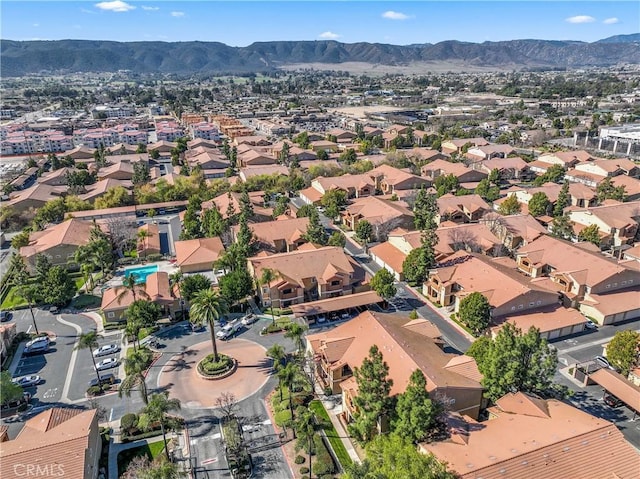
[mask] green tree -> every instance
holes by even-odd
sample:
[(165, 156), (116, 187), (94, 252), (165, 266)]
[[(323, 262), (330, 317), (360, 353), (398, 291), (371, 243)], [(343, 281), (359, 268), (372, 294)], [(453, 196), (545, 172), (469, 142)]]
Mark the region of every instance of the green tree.
[(101, 392), (103, 390), (99, 372), (96, 365), (95, 358), (93, 354), (93, 350), (98, 348), (99, 344), (98, 340), (101, 336), (94, 331), (90, 331), (79, 336), (78, 341), (74, 349), (77, 350), (88, 349), (91, 357), (99, 387)]
[(528, 204), (529, 213), (535, 217), (541, 216), (547, 214), (551, 204), (547, 196), (544, 192), (535, 192), (532, 196)]
[(616, 333), (607, 346), (607, 358), (612, 366), (616, 367), (624, 377), (628, 376), (630, 371), (640, 364), (640, 332), (629, 330), (615, 332)]
[(319, 149), (321, 150), (317, 151), (317, 159), (323, 161), (325, 161), (329, 159), (329, 155), (327, 151), (323, 149)]
[(24, 258), (18, 253), (13, 252), (10, 261), (9, 270), (11, 273), (11, 279), (13, 284), (17, 286), (21, 286), (27, 283), (29, 279), (29, 275)]
[(473, 357), (478, 365), (482, 362), (486, 360), (492, 344), (492, 339), (486, 336), (481, 336), (474, 341), (471, 345), (469, 349), (464, 353), (467, 355)]
[(429, 268), (431, 268), (429, 260), (424, 248), (419, 247), (412, 250), (403, 262), (402, 268), (404, 280), (413, 285), (421, 285), (428, 277)]
[(146, 374), (148, 367), (148, 361), (144, 354), (140, 354), (141, 350), (139, 349), (127, 357), (123, 359), (125, 366), (126, 376), (122, 381), (118, 389), (119, 398), (123, 396), (130, 397), (131, 393), (134, 389), (139, 389), (142, 400), (146, 404), (148, 404), (148, 390), (146, 384)]
[(316, 418), (314, 412), (307, 408), (300, 406), (297, 410), (296, 417), (294, 421), (294, 426), (297, 436), (297, 440), (295, 448), (296, 452), (304, 448), (308, 454), (308, 467), (310, 471), (310, 478), (312, 469), (312, 459), (314, 440), (316, 433)]
[(149, 295), (144, 288), (144, 283), (137, 283), (137, 274), (131, 274), (123, 278), (121, 286), (116, 287), (117, 296), (116, 298), (119, 305), (125, 297), (130, 293), (135, 303), (140, 297), (144, 299), (149, 299)]
[(338, 231), (335, 231), (329, 236), (328, 243), (327, 243), (329, 246), (344, 247), (346, 243), (346, 239), (345, 235)]
[(42, 296), (40, 286), (26, 283), (22, 283), (22, 284), (18, 286), (18, 296), (24, 299), (27, 303), (30, 313), (35, 332), (39, 335), (39, 332), (35, 318), (33, 308), (40, 298)]
[(47, 276), (42, 286), (45, 295), (44, 298), (46, 302), (58, 306), (64, 306), (76, 295), (76, 285), (66, 269), (60, 266), (52, 266), (50, 270), (48, 271)]
[(499, 186), (501, 179), (501, 173), (499, 169), (495, 168), (490, 172), (490, 173), (487, 179), (492, 185)]
[(209, 327), (215, 363), (219, 360), (215, 335), (215, 331), (214, 322), (222, 317), (227, 311), (226, 301), (214, 291), (210, 289), (206, 289), (199, 292), (194, 298), (191, 304), (189, 321), (199, 327), (208, 323)]
[(182, 278), (180, 289), (182, 297), (185, 301), (190, 301), (201, 291), (210, 289), (212, 284), (209, 278), (202, 274), (191, 274)]
[(313, 210), (317, 212), (316, 206), (312, 204), (306, 204), (301, 207), (297, 210), (296, 217), (299, 218), (305, 217), (309, 217), (313, 214)]
[(347, 195), (345, 191), (337, 189), (333, 189), (326, 192), (323, 196), (321, 200), (321, 204), (325, 207), (325, 215), (330, 218), (336, 218), (340, 213), (340, 208), (347, 204)]
[(136, 152), (138, 154), (146, 153), (147, 152), (147, 148), (146, 144), (142, 143), (138, 143), (137, 145)]
[(296, 352), (300, 355), (304, 355), (305, 341), (304, 337), (308, 327), (295, 322), (291, 322), (287, 327), (284, 337), (292, 340), (296, 347)]
[(565, 181), (563, 184), (553, 208), (553, 217), (556, 218), (563, 216), (564, 212), (564, 208), (570, 205), (569, 182)]
[(20, 248), (29, 245), (30, 231), (24, 230), (12, 238), (11, 243), (12, 248), (19, 250)]
[(501, 203), (498, 209), (498, 212), (503, 215), (514, 215), (520, 213), (521, 209), (521, 206), (517, 199), (516, 195), (510, 195)]
[(548, 182), (560, 183), (564, 177), (565, 171), (562, 165), (555, 164), (550, 166), (545, 173), (537, 177), (534, 181), (534, 186), (541, 186)]
[(121, 477), (123, 479), (179, 479), (185, 477), (185, 474), (180, 470), (178, 465), (167, 461), (164, 457), (156, 458), (151, 462), (147, 455), (134, 457), (128, 464), (127, 469)]
[[(281, 345), (276, 343), (267, 350), (266, 355), (273, 360), (273, 369), (277, 375), (281, 368), (285, 367), (285, 361), (287, 356), (285, 350)], [(280, 377), (278, 376), (279, 383), (280, 401), (284, 400), (283, 397), (282, 385), (280, 381)]]
[(12, 380), (11, 373), (8, 371), (2, 371), (0, 374), (0, 405), (6, 405), (10, 403), (15, 401), (19, 401), (23, 396), (23, 388), (19, 385), (13, 383)]
[(445, 464), (441, 463), (432, 455), (423, 455), (411, 441), (396, 434), (377, 436), (367, 447), (367, 457), (362, 464), (349, 466), (343, 479), (455, 479), (456, 475), (447, 471)]
[(158, 304), (148, 300), (143, 299), (139, 299), (133, 301), (127, 308), (124, 313), (127, 321), (126, 333), (133, 338), (134, 342), (138, 341), (138, 348), (140, 345), (138, 337), (142, 328), (153, 326), (161, 316), (161, 309)]
[(573, 226), (568, 215), (562, 215), (554, 217), (552, 224), (551, 232), (552, 236), (564, 239), (570, 239), (574, 234)]
[(149, 153), (150, 158), (154, 160), (158, 160), (160, 157), (160, 153), (158, 149), (153, 149), (155, 150), (151, 150)]
[(314, 209), (311, 213), (309, 217), (309, 223), (305, 235), (303, 236), (305, 240), (311, 243), (322, 245), (326, 245), (328, 241), (328, 236), (326, 231), (323, 225), (321, 224), (320, 219), (318, 212)]
[(183, 224), (183, 230), (180, 236), (180, 238), (184, 240), (200, 238), (203, 236), (202, 226), (199, 212), (201, 208), (201, 201), (196, 197), (192, 197), (189, 201), (185, 214)]
[(121, 186), (116, 186), (108, 189), (102, 197), (96, 199), (94, 204), (96, 209), (104, 209), (129, 205), (132, 203), (132, 199), (128, 190)]
[(426, 389), (426, 379), (423, 372), (417, 368), (411, 375), (406, 389), (404, 393), (400, 394), (397, 400), (395, 419), (392, 424), (392, 429), (394, 433), (414, 443), (422, 442), (428, 438), (437, 424), (439, 417), (443, 411), (439, 404), (432, 402)]
[(381, 297), (386, 300), (387, 300), (395, 296), (396, 293), (395, 280), (394, 276), (384, 267), (376, 272), (370, 282), (371, 288)]
[(267, 286), (269, 290), (269, 301), (272, 317), (272, 324), (275, 324), (275, 315), (272, 295), (271, 284), (272, 282), (281, 277), (279, 272), (270, 268), (264, 268), (259, 279), (258, 278), (259, 287)]
[(483, 178), (478, 184), (474, 192), (476, 194), (488, 201), (494, 201), (499, 198), (500, 194), (500, 189), (496, 186), (491, 186), (489, 178)]
[(549, 348), (546, 340), (541, 337), (539, 330), (532, 327), (525, 335), (521, 330), (509, 323), (505, 323), (491, 343), (483, 359), (478, 362), (478, 367), (483, 376), (482, 384), (486, 391), (487, 397), (494, 401), (509, 392), (518, 391), (537, 393), (544, 393), (550, 389), (552, 384), (557, 365), (557, 356), (556, 351)]
[[(42, 286), (45, 282), (49, 272), (52, 266), (52, 264), (48, 256), (38, 253), (35, 258), (35, 280), (36, 284)], [(42, 287), (39, 291), (43, 291)]]
[(179, 399), (169, 399), (167, 392), (154, 394), (151, 396), (148, 403), (139, 418), (138, 425), (142, 430), (148, 430), (158, 424), (160, 425), (164, 444), (164, 449), (167, 461), (170, 461), (165, 430), (168, 425), (168, 413), (182, 409)]
[(599, 232), (599, 227), (596, 223), (581, 230), (578, 234), (578, 241), (586, 241), (600, 247), (601, 239)]
[(358, 388), (358, 394), (354, 399), (355, 410), (354, 415), (354, 420), (349, 426), (349, 433), (361, 442), (369, 442), (374, 435), (378, 421), (389, 413), (390, 400), (389, 395), (393, 382), (388, 376), (389, 368), (377, 346), (373, 345), (370, 349), (368, 357), (364, 358), (361, 366), (353, 369)]
[(219, 288), (221, 294), (229, 304), (234, 304), (238, 302), (251, 294), (254, 290), (253, 281), (249, 273), (246, 269), (237, 269), (232, 271), (219, 279)]
[(597, 199), (599, 203), (603, 203), (605, 200), (610, 199), (618, 201), (624, 201), (626, 194), (625, 188), (623, 185), (615, 187), (610, 177), (607, 177), (599, 183), (596, 188)]
[(301, 374), (298, 365), (293, 362), (288, 362), (284, 367), (280, 368), (277, 374), (280, 384), (288, 389), (289, 393), (289, 397), (288, 400), (292, 420), (294, 418), (293, 401), (294, 391), (299, 383)]
[(459, 185), (459, 182), (456, 176), (452, 174), (447, 175), (442, 175), (437, 177), (434, 182), (434, 186), (437, 192), (438, 196), (444, 196), (442, 195), (456, 191)]
[(348, 165), (353, 163), (357, 161), (357, 155), (356, 151), (352, 148), (349, 148), (339, 155), (339, 161), (346, 163)]
[(147, 183), (151, 180), (149, 165), (146, 161), (138, 161), (133, 164), (133, 170), (132, 183), (135, 185), (141, 185)]
[(490, 324), (490, 318), (491, 308), (488, 301), (484, 295), (478, 292), (473, 292), (460, 301), (459, 314), (460, 320), (477, 335), (483, 332)]

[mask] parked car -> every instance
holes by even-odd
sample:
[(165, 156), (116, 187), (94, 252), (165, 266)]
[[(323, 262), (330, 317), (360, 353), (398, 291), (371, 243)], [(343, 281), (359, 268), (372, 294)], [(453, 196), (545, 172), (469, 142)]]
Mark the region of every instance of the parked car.
[(4, 311), (0, 311), (0, 322), (5, 322), (11, 320), (13, 315), (11, 311), (6, 311), (2, 310)]
[(37, 385), (42, 382), (42, 378), (37, 375), (30, 375), (19, 378), (12, 379), (12, 382), (22, 387), (28, 387)]
[(93, 352), (94, 357), (98, 357), (105, 356), (116, 353), (120, 351), (120, 346), (114, 343), (115, 344), (110, 344), (101, 346), (95, 350)]
[(258, 320), (258, 318), (255, 314), (249, 313), (251, 314), (247, 314), (241, 321), (243, 325), (248, 326), (254, 323)]
[(50, 339), (46, 336), (40, 336), (26, 343), (23, 353), (27, 355), (43, 353), (48, 351), (50, 347)]
[[(112, 373), (107, 373), (105, 374), (100, 374), (100, 383), (103, 385), (110, 384), (114, 384), (116, 381), (116, 376)], [(94, 378), (89, 381), (89, 387), (98, 386), (98, 378)]]
[(225, 340), (229, 339), (243, 326), (242, 322), (236, 320), (226, 324), (226, 325), (215, 334), (218, 339)]
[(603, 367), (605, 367), (614, 370), (614, 369), (606, 358), (602, 356), (596, 356), (594, 359), (595, 362)]
[(96, 369), (99, 371), (113, 368), (118, 366), (119, 362), (117, 358), (108, 358), (101, 361), (96, 364)]
[(585, 323), (585, 328), (588, 329), (593, 330), (597, 330), (597, 324), (592, 321), (588, 319), (587, 319)]
[(619, 399), (617, 397), (610, 394), (606, 394), (604, 398), (604, 402), (609, 406), (613, 408), (621, 407), (624, 403)]

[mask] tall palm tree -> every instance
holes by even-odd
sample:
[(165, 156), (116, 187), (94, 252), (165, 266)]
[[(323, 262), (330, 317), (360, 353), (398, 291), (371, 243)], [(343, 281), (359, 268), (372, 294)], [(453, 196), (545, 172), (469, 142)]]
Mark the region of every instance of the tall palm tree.
[(191, 302), (189, 321), (196, 326), (202, 326), (208, 322), (213, 349), (214, 359), (217, 363), (219, 359), (215, 337), (214, 322), (220, 318), (227, 310), (224, 299), (219, 296), (218, 293), (210, 289), (206, 289), (197, 293)]
[(153, 234), (146, 229), (142, 229), (137, 232), (137, 237), (139, 245), (144, 251), (145, 241), (145, 240), (153, 236)]
[(21, 284), (18, 289), (18, 295), (24, 299), (27, 302), (32, 320), (32, 321), (36, 334), (40, 334), (39, 333), (33, 310), (33, 308), (38, 298), (39, 292), (35, 285)]
[(165, 428), (167, 424), (167, 413), (181, 409), (181, 405), (179, 399), (168, 399), (168, 392), (164, 392), (152, 395), (139, 418), (139, 426), (143, 429), (149, 429), (156, 423), (160, 424), (163, 437), (165, 454), (168, 461), (170, 460), (167, 447), (166, 433)]
[[(278, 377), (280, 381), (281, 385), (286, 386), (289, 391), (289, 407), (291, 414), (292, 420), (294, 416), (293, 405), (293, 390), (299, 383), (300, 372), (297, 365), (293, 362), (289, 362), (287, 365), (280, 369), (278, 373)], [(295, 428), (294, 430), (294, 437), (295, 435)]]
[[(266, 268), (262, 270), (261, 278), (260, 276), (259, 281), (259, 286), (269, 285), (277, 279), (281, 278), (281, 274), (277, 271), (270, 268)], [(275, 324), (275, 318), (273, 300), (271, 291), (271, 287), (269, 287), (269, 299), (272, 317), (272, 324)]]
[(180, 298), (180, 302), (182, 318), (180, 319), (184, 320), (185, 318), (184, 304), (185, 304), (184, 298), (182, 296), (182, 286), (184, 277), (182, 272), (179, 270), (169, 276), (170, 283), (173, 285), (177, 285)]
[(99, 347), (98, 340), (101, 336), (94, 331), (90, 331), (90, 332), (82, 334), (78, 337), (78, 342), (74, 349), (79, 350), (88, 349), (92, 360), (98, 383), (100, 389), (102, 392), (102, 385), (100, 375), (96, 365), (95, 359), (93, 355), (93, 350)]
[(301, 406), (297, 410), (297, 416), (294, 422), (298, 438), (296, 449), (308, 448), (309, 472), (309, 478), (312, 479), (312, 460), (313, 444), (316, 433), (316, 420), (314, 412)]
[(124, 359), (125, 365), (125, 369), (129, 372), (122, 382), (118, 391), (120, 398), (123, 394), (127, 397), (130, 397), (132, 391), (138, 386), (142, 399), (145, 404), (149, 403), (147, 386), (145, 380), (146, 362), (138, 355), (134, 354), (129, 357)]
[(304, 335), (308, 328), (307, 326), (304, 326), (298, 323), (292, 322), (287, 326), (287, 330), (284, 337), (292, 340), (296, 346), (297, 354), (301, 354), (304, 350), (305, 344)]
[[(273, 360), (273, 368), (276, 373), (277, 374), (284, 365), (283, 361), (286, 357), (286, 353), (283, 347), (279, 344), (275, 344), (267, 350), (266, 356)], [(282, 385), (279, 377), (280, 402), (283, 398)]]
[(125, 277), (122, 282), (122, 285), (116, 288), (117, 293), (117, 301), (119, 305), (129, 292), (132, 294), (134, 302), (138, 299), (137, 295), (145, 299), (149, 299), (149, 295), (145, 290), (145, 283), (136, 283), (137, 274), (131, 274)]

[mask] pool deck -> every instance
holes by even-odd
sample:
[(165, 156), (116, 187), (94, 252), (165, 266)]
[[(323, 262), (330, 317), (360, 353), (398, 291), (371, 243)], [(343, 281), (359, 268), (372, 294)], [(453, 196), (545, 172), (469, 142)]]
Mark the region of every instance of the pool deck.
[(169, 261), (158, 261), (160, 262), (149, 263), (137, 265), (133, 265), (126, 267), (116, 269), (116, 275), (105, 284), (102, 288), (110, 288), (122, 286), (122, 282), (124, 277), (125, 270), (129, 269), (142, 268), (152, 266), (158, 266), (157, 272), (167, 272), (168, 274), (172, 274), (180, 270), (179, 268)]

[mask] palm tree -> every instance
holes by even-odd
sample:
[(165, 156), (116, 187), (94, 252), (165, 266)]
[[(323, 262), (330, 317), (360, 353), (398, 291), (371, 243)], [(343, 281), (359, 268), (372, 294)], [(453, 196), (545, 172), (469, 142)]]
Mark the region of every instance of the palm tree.
[(182, 318), (180, 319), (184, 320), (185, 318), (184, 304), (185, 304), (184, 298), (182, 296), (182, 286), (184, 277), (182, 272), (179, 270), (169, 276), (170, 283), (173, 285), (177, 285), (180, 298), (180, 302)]
[[(280, 384), (287, 387), (289, 391), (289, 407), (291, 414), (292, 421), (294, 416), (293, 405), (293, 391), (294, 387), (298, 384), (300, 373), (297, 366), (294, 362), (290, 362), (278, 371), (278, 377), (280, 381)], [(295, 428), (294, 430), (294, 437), (295, 435)]]
[(214, 359), (217, 363), (219, 359), (215, 337), (214, 322), (220, 318), (227, 310), (224, 299), (219, 296), (218, 293), (210, 289), (205, 289), (196, 294), (191, 303), (189, 321), (196, 326), (202, 326), (206, 323), (209, 323), (210, 334), (212, 343)]
[(311, 479), (312, 475), (312, 460), (313, 444), (316, 431), (316, 421), (315, 414), (310, 410), (301, 406), (297, 410), (297, 416), (295, 422), (295, 430), (297, 431), (298, 439), (296, 446), (296, 451), (305, 447), (308, 447), (309, 473), (309, 478)]
[(301, 325), (298, 323), (292, 322), (287, 326), (287, 330), (284, 337), (292, 340), (296, 346), (297, 352), (299, 354), (303, 352), (305, 344), (304, 335), (308, 328), (309, 327)]
[(145, 404), (149, 404), (148, 393), (145, 380), (146, 378), (144, 374), (147, 368), (146, 361), (138, 354), (134, 354), (129, 357), (124, 359), (125, 365), (125, 369), (129, 372), (120, 385), (118, 392), (121, 398), (123, 394), (127, 397), (130, 397), (132, 390), (139, 386), (140, 393)]
[(142, 229), (137, 232), (137, 237), (139, 245), (140, 247), (141, 245), (143, 252), (144, 250), (145, 244), (145, 240), (153, 236), (153, 234), (146, 229)]
[[(283, 347), (279, 344), (275, 344), (268, 349), (266, 355), (273, 360), (273, 368), (276, 373), (277, 374), (283, 366), (283, 361), (286, 357), (286, 353)], [(280, 402), (283, 398), (282, 386), (281, 381), (279, 385), (280, 393)]]
[(74, 254), (74, 262), (78, 265), (80, 265), (80, 268), (84, 276), (85, 284), (90, 283), (89, 289), (92, 291), (94, 287), (92, 274), (94, 270), (96, 265), (94, 261), (95, 259), (93, 252), (90, 245), (86, 245), (78, 247)]
[(145, 299), (149, 299), (149, 295), (145, 290), (145, 283), (136, 283), (137, 274), (131, 274), (125, 277), (122, 282), (122, 285), (116, 288), (117, 293), (118, 291), (117, 300), (119, 305), (122, 301), (124, 297), (126, 297), (129, 292), (132, 294), (134, 302), (138, 299), (136, 295), (139, 295)]
[[(277, 279), (281, 278), (281, 274), (277, 271), (270, 268), (266, 268), (262, 270), (261, 278), (260, 276), (259, 281), (259, 286), (269, 285)], [(275, 324), (275, 318), (273, 301), (271, 291), (271, 287), (269, 287), (269, 297), (270, 307), (272, 315), (272, 324)]]
[(35, 316), (33, 311), (33, 307), (38, 299), (38, 292), (37, 287), (33, 285), (24, 284), (18, 287), (18, 295), (24, 299), (27, 302), (32, 319), (32, 321), (36, 334), (39, 334), (38, 328), (36, 323)]
[(93, 363), (97, 378), (100, 391), (102, 391), (102, 385), (100, 375), (96, 365), (95, 359), (93, 354), (93, 350), (99, 347), (98, 340), (101, 336), (94, 331), (90, 331), (90, 332), (82, 334), (78, 337), (78, 342), (74, 349), (79, 350), (85, 349), (89, 349), (90, 355)]
[(167, 460), (170, 460), (167, 446), (167, 442), (165, 428), (167, 420), (167, 413), (181, 409), (181, 405), (179, 399), (168, 399), (168, 392), (163, 392), (152, 395), (139, 418), (139, 426), (143, 429), (150, 429), (154, 424), (159, 423), (162, 431), (165, 453)]

